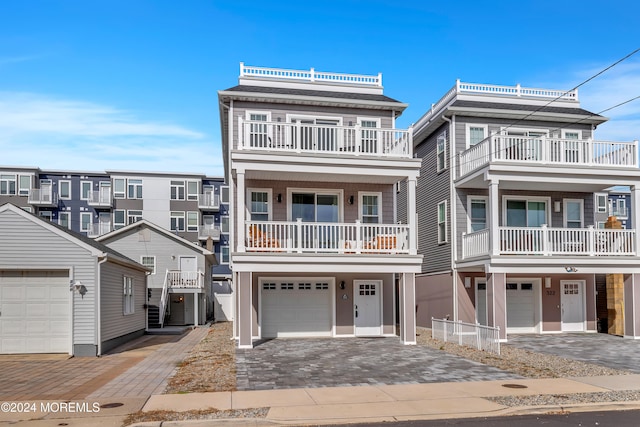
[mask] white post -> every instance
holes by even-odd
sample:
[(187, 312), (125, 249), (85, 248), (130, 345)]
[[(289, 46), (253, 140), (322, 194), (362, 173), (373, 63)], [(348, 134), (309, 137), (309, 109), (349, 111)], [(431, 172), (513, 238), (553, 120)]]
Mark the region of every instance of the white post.
[(361, 254), (361, 251), (364, 245), (363, 244), (362, 229), (360, 220), (356, 220), (355, 222), (356, 226), (356, 254)]
[(549, 249), (549, 235), (548, 228), (547, 224), (543, 224), (541, 225), (542, 235), (542, 252), (544, 256), (547, 256), (551, 254), (551, 252)]
[(244, 172), (238, 172), (236, 176), (236, 181), (237, 193), (236, 197), (237, 201), (237, 224), (236, 228), (237, 238), (237, 252), (245, 252), (245, 230), (246, 226), (245, 221), (245, 214), (246, 210), (245, 205), (246, 201), (245, 190), (245, 176)]
[(303, 234), (302, 225), (302, 221), (301, 217), (296, 219), (296, 223), (297, 247), (297, 251), (298, 253), (302, 253), (303, 241), (302, 242)]
[(587, 235), (588, 233), (588, 246), (587, 251), (588, 249), (589, 256), (595, 256), (596, 249), (595, 238), (595, 230), (593, 225), (590, 225), (586, 228), (588, 228)]
[(407, 220), (409, 228), (408, 238), (409, 250), (409, 255), (417, 255), (417, 238), (418, 234), (416, 206), (416, 191), (417, 179), (414, 177), (410, 177), (407, 182)]
[(490, 252), (491, 255), (499, 255), (500, 251), (499, 215), (499, 181), (493, 179), (489, 182), (488, 205), (489, 210), (488, 214), (490, 235), (489, 234)]
[(359, 155), (362, 150), (362, 136), (361, 127), (359, 123), (356, 123), (355, 128), (354, 126), (355, 132), (355, 155)]
[(632, 251), (636, 254), (640, 253), (640, 185), (632, 185), (630, 188), (631, 192), (630, 197), (631, 195), (631, 205), (632, 225), (634, 230), (633, 239), (633, 244)]
[(194, 326), (198, 326), (199, 322), (198, 323), (199, 317), (199, 293), (195, 292), (197, 293), (192, 294), (194, 295)]

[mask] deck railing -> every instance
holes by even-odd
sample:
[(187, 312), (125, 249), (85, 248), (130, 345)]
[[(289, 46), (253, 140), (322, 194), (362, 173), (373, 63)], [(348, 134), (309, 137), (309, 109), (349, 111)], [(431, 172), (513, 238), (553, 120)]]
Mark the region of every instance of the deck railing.
[(48, 189), (43, 190), (39, 189), (30, 189), (28, 196), (28, 203), (38, 205), (48, 205), (50, 206), (57, 205), (58, 201), (58, 194), (53, 192), (53, 189)]
[(99, 206), (110, 207), (112, 204), (112, 198), (110, 188), (108, 191), (104, 190), (90, 191), (88, 193), (88, 197), (87, 201), (88, 205), (93, 206)]
[(204, 274), (199, 271), (189, 271), (167, 270), (166, 276), (166, 280), (169, 288), (198, 289), (204, 288)]
[(220, 239), (221, 231), (220, 227), (212, 224), (205, 224), (199, 226), (199, 230), (198, 234), (200, 239), (206, 239), (210, 237), (215, 241), (219, 241)]
[(475, 348), (500, 355), (500, 346), (499, 327), (493, 327), (476, 324), (467, 323), (460, 321), (454, 321), (432, 318), (432, 338), (446, 342), (452, 342), (461, 345)]
[(358, 156), (363, 155), (412, 158), (412, 129), (406, 130), (362, 127), (358, 125), (352, 126), (256, 121), (248, 121), (240, 117), (239, 122), (240, 135), (238, 149), (244, 149), (274, 151), (294, 153), (329, 153)]
[(205, 209), (218, 210), (220, 206), (220, 200), (219, 195), (212, 192), (206, 192), (199, 195), (198, 201), (198, 205), (200, 209)]
[(489, 228), (471, 233), (462, 233), (462, 242), (463, 258), (468, 258), (485, 255), (489, 253)]
[(101, 236), (110, 232), (114, 229), (111, 222), (99, 222), (95, 223), (89, 225), (87, 232), (87, 237), (93, 238)]
[(240, 65), (240, 77), (249, 77), (308, 82), (320, 82), (382, 88), (382, 74), (374, 75), (347, 74), (343, 73), (325, 72), (316, 71), (313, 67), (309, 70), (297, 70), (274, 68), (252, 66), (248, 66), (241, 62)]

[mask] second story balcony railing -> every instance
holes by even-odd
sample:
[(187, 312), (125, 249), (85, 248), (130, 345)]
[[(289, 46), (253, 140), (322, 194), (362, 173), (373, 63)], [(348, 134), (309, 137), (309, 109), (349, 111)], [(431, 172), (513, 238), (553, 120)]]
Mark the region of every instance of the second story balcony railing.
[(220, 202), (219, 195), (212, 192), (205, 192), (204, 194), (200, 194), (198, 200), (198, 205), (199, 209), (216, 211), (220, 209)]
[(87, 232), (87, 237), (94, 238), (101, 236), (110, 232), (114, 229), (111, 222), (99, 222), (95, 223), (89, 225)]
[(412, 130), (387, 129), (356, 126), (343, 126), (331, 124), (317, 124), (253, 121), (249, 121), (239, 118), (239, 127), (240, 131), (238, 150), (257, 150), (296, 153), (316, 153), (325, 154), (329, 153), (353, 156), (366, 155), (371, 156), (397, 158), (412, 158)]
[(614, 216), (618, 218), (627, 218), (629, 215), (629, 210), (627, 207), (623, 206), (615, 206), (609, 208), (609, 216)]
[(28, 196), (28, 203), (36, 205), (45, 206), (53, 206), (57, 205), (58, 201), (58, 197), (57, 193), (53, 192), (52, 187), (47, 189), (30, 189)]
[(88, 194), (87, 204), (90, 206), (94, 206), (111, 207), (112, 205), (112, 197), (110, 189), (107, 191), (89, 191)]
[(325, 223), (303, 222), (299, 220), (286, 222), (250, 221), (246, 222), (246, 252), (304, 253), (374, 254), (410, 254), (408, 239), (409, 226), (401, 224), (364, 224), (357, 221), (353, 223)]
[(199, 226), (198, 236), (200, 240), (205, 240), (211, 237), (213, 241), (220, 241), (221, 230), (219, 226), (215, 226), (211, 224), (205, 224)]
[(458, 165), (457, 178), (462, 177), (493, 162), (540, 164), (594, 167), (623, 168), (638, 168), (638, 141), (628, 142), (614, 142), (540, 137), (533, 137), (502, 135), (493, 135), (457, 155)]

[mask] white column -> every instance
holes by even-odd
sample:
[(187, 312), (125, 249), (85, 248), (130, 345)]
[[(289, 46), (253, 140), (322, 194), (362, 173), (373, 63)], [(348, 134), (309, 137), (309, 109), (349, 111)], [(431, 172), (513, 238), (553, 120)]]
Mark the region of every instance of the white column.
[(236, 176), (236, 183), (237, 193), (236, 197), (237, 201), (236, 211), (237, 219), (236, 227), (237, 245), (237, 252), (245, 252), (245, 211), (246, 213), (245, 204), (246, 199), (245, 190), (245, 176), (244, 172), (238, 172)]
[(199, 322), (199, 293), (194, 293), (194, 326), (198, 326)]
[(633, 238), (634, 250), (637, 256), (640, 252), (640, 189), (640, 185), (636, 186), (630, 186), (631, 194), (630, 193), (631, 201), (631, 206), (632, 226), (635, 231)]
[(499, 180), (489, 180), (488, 205), (488, 210), (487, 214), (488, 220), (488, 227), (490, 231), (489, 239), (490, 253), (492, 255), (498, 255), (500, 250), (499, 216)]
[(416, 207), (416, 177), (410, 177), (407, 182), (407, 222), (409, 226), (408, 240), (409, 248), (409, 252), (412, 256), (417, 254), (417, 239), (418, 235)]

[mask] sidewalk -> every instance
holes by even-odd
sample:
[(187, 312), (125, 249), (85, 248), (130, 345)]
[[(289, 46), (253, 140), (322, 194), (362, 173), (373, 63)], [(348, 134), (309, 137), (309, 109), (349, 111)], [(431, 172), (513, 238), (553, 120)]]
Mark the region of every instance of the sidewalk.
[[(394, 385), (249, 391), (160, 395), (153, 395), (143, 407), (143, 411), (161, 410), (184, 411), (215, 407), (220, 410), (271, 407), (265, 419), (249, 421), (252, 425), (283, 424), (324, 424), (358, 422), (459, 418), (510, 415), (521, 413), (539, 413), (563, 409), (556, 406), (507, 407), (485, 399), (489, 397), (507, 396), (556, 395), (631, 390), (640, 390), (640, 375), (575, 378), (536, 379)], [(607, 402), (576, 405), (570, 405), (573, 411), (601, 410), (618, 406), (618, 403)], [(162, 426), (175, 425), (197, 425), (205, 420), (197, 421), (163, 422)], [(624, 402), (623, 409), (640, 409), (640, 401)], [(159, 421), (135, 424), (139, 426), (159, 426)], [(516, 384), (526, 388), (507, 388), (504, 384)], [(249, 420), (238, 419), (234, 421), (246, 426)], [(207, 423), (217, 422), (206, 419)]]

